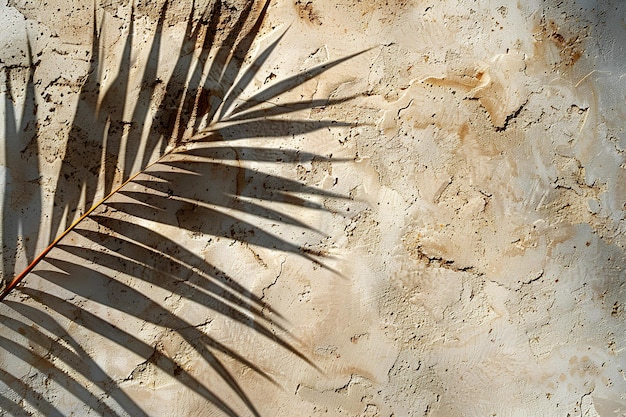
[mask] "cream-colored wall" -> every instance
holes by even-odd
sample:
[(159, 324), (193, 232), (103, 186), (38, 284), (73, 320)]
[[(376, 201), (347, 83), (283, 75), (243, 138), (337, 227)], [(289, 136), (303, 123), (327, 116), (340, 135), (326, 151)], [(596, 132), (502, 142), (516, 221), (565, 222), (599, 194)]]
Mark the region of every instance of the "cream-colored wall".
[[(202, 305), (109, 268), (96, 257), (72, 283), (96, 294), (89, 268), (148, 296), (154, 303), (135, 315), (87, 300), (32, 274), (24, 285), (64, 298), (143, 341), (148, 351), (134, 350), (70, 317), (47, 311), (66, 335), (43, 332), (77, 354), (76, 341), (92, 359), (91, 373), (80, 375), (56, 356), (62, 350), (6, 326), (0, 357), (2, 402), (24, 406), (24, 415), (37, 412), (37, 392), (63, 414), (88, 415), (85, 397), (70, 395), (62, 381), (84, 386), (110, 408), (99, 408), (103, 415), (131, 413), (106, 392), (120, 389), (150, 416), (221, 415), (215, 404), (154, 365), (163, 356), (173, 360), (243, 416), (252, 412), (215, 371), (214, 365), (200, 354), (203, 334), (239, 353), (247, 365), (213, 349), (262, 416), (626, 416), (625, 234), (626, 56), (621, 40), (626, 38), (626, 2), (400, 1), (273, 0), (254, 49), (261, 52), (288, 27), (286, 34), (251, 82), (249, 95), (270, 82), (367, 48), (372, 48), (276, 99), (274, 104), (357, 95), (354, 100), (289, 115), (293, 119), (345, 121), (354, 125), (271, 139), (257, 138), (236, 143), (312, 152), (333, 159), (277, 164), (254, 160), (242, 164), (345, 196), (348, 200), (313, 194), (325, 211), (267, 203), (322, 233), (265, 221), (258, 224), (284, 239), (326, 254), (321, 265), (300, 256), (141, 220), (146, 225), (224, 271), (266, 302), (267, 326), (312, 362), (308, 363), (254, 329)], [(60, 156), (91, 46), (92, 3), (18, 1), (0, 9), (4, 18), (0, 54), (3, 65), (25, 65), (25, 26), (39, 61), (35, 75), (40, 114), (50, 114), (40, 128), (44, 206), (50, 208)], [(130, 8), (108, 4), (98, 11), (112, 72), (121, 53)], [(165, 79), (173, 67), (190, 5), (182, 2), (171, 6), (165, 32), (160, 68)], [(137, 57), (129, 74), (136, 85), (161, 6), (139, 4), (135, 18)], [(0, 314), (39, 328), (14, 307), (18, 301), (39, 308), (43, 305), (15, 292)], [(153, 319), (160, 305), (195, 331), (185, 333)], [(133, 303), (133, 298), (105, 285), (109, 302)], [(93, 384), (95, 363), (111, 378), (107, 389)], [(238, 178), (224, 177), (220, 187), (241, 193)], [(66, 253), (56, 257), (84, 264), (85, 260)], [(68, 245), (90, 245), (79, 237), (69, 237)], [(32, 363), (33, 357), (48, 360), (44, 367)], [(52, 367), (70, 377), (55, 377)], [(5, 167), (0, 178), (12, 178)], [(256, 365), (268, 378), (250, 369)]]

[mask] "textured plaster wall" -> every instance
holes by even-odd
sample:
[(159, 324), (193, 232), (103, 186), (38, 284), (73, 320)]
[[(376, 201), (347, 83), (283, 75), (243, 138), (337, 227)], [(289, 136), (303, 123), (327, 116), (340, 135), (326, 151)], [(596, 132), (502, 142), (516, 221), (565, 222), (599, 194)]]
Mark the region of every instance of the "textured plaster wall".
[[(372, 48), (278, 98), (276, 103), (357, 96), (348, 102), (311, 109), (292, 118), (341, 120), (355, 125), (272, 139), (272, 146), (322, 154), (333, 159), (277, 164), (249, 161), (247, 165), (345, 196), (350, 200), (318, 196), (326, 211), (273, 205), (323, 233), (267, 222), (262, 227), (320, 254), (327, 269), (299, 255), (201, 235), (171, 226), (147, 224), (223, 270), (273, 308), (270, 319), (291, 332), (285, 336), (311, 364), (252, 330), (202, 305), (116, 272), (114, 278), (151, 297), (155, 315), (161, 306), (201, 333), (237, 351), (248, 365), (216, 352), (262, 416), (626, 416), (625, 228), (626, 72), (626, 3), (619, 1), (326, 1), (272, 1), (255, 49), (262, 50), (290, 26), (277, 48), (254, 76), (250, 92), (315, 65)], [(214, 368), (173, 329), (82, 298), (79, 305), (144, 341), (153, 350), (151, 360), (65, 317), (55, 316), (63, 344), (78, 353), (74, 339), (114, 383), (105, 389), (92, 385), (88, 373), (71, 378), (109, 406), (101, 414), (129, 413), (109, 396), (107, 389), (123, 391), (150, 416), (221, 415), (215, 405), (155, 365), (161, 355), (173, 359), (242, 415), (251, 414), (242, 399), (215, 374)], [(93, 3), (11, 1), (1, 8), (0, 65), (27, 66), (26, 35), (32, 42), (37, 64), (35, 76), (40, 122), (42, 201), (49, 207), (78, 91), (89, 65)], [(63, 414), (91, 415), (83, 397), (6, 342), (0, 352), (2, 402), (23, 407), (23, 415), (42, 413), (35, 405), (41, 396)], [(128, 5), (100, 4), (98, 16), (104, 19), (103, 42), (111, 57), (102, 76), (104, 89), (121, 56), (130, 14)], [(139, 49), (129, 74), (139, 74), (162, 4), (136, 4), (134, 32)], [(173, 4), (166, 21), (162, 48), (176, 51), (184, 34), (190, 3)], [(77, 373), (56, 360), (54, 349), (4, 329), (1, 336), (45, 357), (69, 376)], [(74, 301), (65, 289), (32, 275), (25, 285)], [(225, 175), (221, 185), (235, 194), (255, 185)], [(159, 67), (164, 80), (173, 68), (174, 53), (162, 55)], [(17, 184), (18, 173), (1, 168), (1, 181)], [(107, 298), (132, 304), (132, 297), (108, 290)], [(14, 85), (16, 107), (24, 100), (25, 89)], [(42, 308), (22, 293), (10, 299)], [(74, 285), (94, 285), (85, 271)], [(265, 138), (243, 141), (251, 146), (268, 144)], [(88, 269), (107, 270), (97, 257)], [(270, 375), (271, 380), (251, 370), (250, 363)], [(89, 245), (78, 237), (70, 237), (70, 244)], [(188, 216), (182, 206), (175, 216)], [(16, 201), (16, 210), (29, 202)], [(4, 308), (5, 317), (18, 317)]]

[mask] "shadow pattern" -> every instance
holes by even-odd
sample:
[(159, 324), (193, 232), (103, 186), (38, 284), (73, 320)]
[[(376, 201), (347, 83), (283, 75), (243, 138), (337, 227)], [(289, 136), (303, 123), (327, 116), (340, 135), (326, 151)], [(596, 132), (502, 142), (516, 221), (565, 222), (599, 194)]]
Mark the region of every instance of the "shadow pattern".
[[(0, 370), (0, 383), (6, 387), (1, 402), (5, 411), (18, 415), (25, 401), (31, 409), (48, 416), (63, 415), (44, 388), (49, 379), (76, 397), (80, 403), (101, 415), (146, 415), (141, 406), (97, 362), (81, 341), (67, 333), (68, 322), (121, 346), (203, 398), (229, 416), (238, 416), (237, 408), (162, 349), (137, 337), (132, 331), (112, 324), (86, 306), (97, 305), (173, 332), (205, 362), (252, 415), (261, 415), (223, 359), (238, 363), (276, 385), (270, 374), (181, 315), (170, 310), (121, 275), (199, 304), (266, 339), (313, 366), (284, 324), (285, 320), (277, 311), (211, 262), (147, 223), (286, 253), (296, 254), (324, 267), (320, 255), (261, 226), (268, 223), (324, 235), (292, 214), (295, 209), (326, 210), (320, 200), (346, 198), (260, 169), (246, 167), (246, 162), (269, 164), (331, 160), (321, 155), (282, 148), (241, 144), (244, 139), (288, 137), (352, 124), (338, 121), (283, 118), (296, 112), (342, 103), (354, 97), (272, 105), (270, 101), (358, 54), (345, 57), (279, 81), (246, 98), (243, 94), (285, 33), (266, 47), (243, 69), (270, 3), (249, 1), (238, 11), (218, 0), (209, 3), (196, 20), (193, 2), (184, 37), (172, 74), (165, 84), (157, 75), (163, 34), (169, 4), (164, 4), (151, 41), (136, 101), (128, 100), (134, 55), (134, 7), (129, 5), (128, 31), (118, 72), (104, 93), (99, 76), (104, 68), (95, 6), (90, 68), (81, 90), (57, 181), (50, 234), (56, 236), (78, 219), (79, 223), (44, 256), (31, 273), (54, 285), (55, 291), (43, 291), (39, 287), (22, 285), (6, 299), (0, 311), (0, 347), (9, 357), (32, 366), (35, 377), (24, 382), (24, 377), (6, 369)], [(26, 223), (20, 212), (15, 212), (15, 195), (21, 195), (20, 205), (31, 207), (30, 218), (42, 217), (38, 151), (24, 153), (24, 149), (37, 146), (36, 109), (32, 64), (29, 69), (23, 116), (17, 118), (11, 92), (11, 70), (5, 70), (5, 145), (12, 181), (6, 181), (3, 215), (3, 247), (14, 248), (4, 252), (4, 279), (14, 274), (14, 261), (20, 254), (32, 262), (36, 245), (19, 245), (23, 239), (39, 242), (39, 224)], [(84, 220), (80, 217), (95, 204), (96, 208)], [(98, 204), (99, 194), (112, 195)]]
[[(35, 66), (33, 62), (32, 52), (28, 43), (28, 67), (4, 67), (4, 109), (5, 113), (4, 134), (4, 149), (6, 173), (2, 210), (3, 267), (1, 272), (5, 280), (14, 274), (17, 258), (21, 256), (27, 259), (35, 258), (36, 245), (39, 238), (39, 222), (42, 212), (42, 205), (39, 167), (40, 163), (37, 145), (38, 132), (37, 111), (34, 80), (33, 82)], [(14, 97), (14, 74), (26, 77), (24, 100), (19, 118), (16, 111), (16, 97)]]

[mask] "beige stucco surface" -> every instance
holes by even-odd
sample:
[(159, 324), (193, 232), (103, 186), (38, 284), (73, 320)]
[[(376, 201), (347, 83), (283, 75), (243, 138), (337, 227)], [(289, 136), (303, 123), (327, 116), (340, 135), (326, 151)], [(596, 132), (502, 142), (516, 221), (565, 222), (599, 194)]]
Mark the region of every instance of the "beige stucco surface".
[[(201, 232), (215, 221), (185, 200), (171, 204), (166, 223), (112, 209), (99, 214), (127, 220), (157, 233), (132, 238), (167, 255), (151, 269), (139, 251), (125, 254), (126, 267), (111, 266), (104, 250), (82, 257), (78, 251), (98, 245), (77, 233), (62, 242), (70, 249), (50, 253), (58, 261), (45, 264), (23, 282), (27, 290), (13, 293), (1, 310), (0, 391), (6, 413), (43, 415), (47, 402), (63, 415), (132, 415), (130, 401), (150, 416), (215, 416), (224, 414), (199, 387), (205, 385), (240, 415), (251, 415), (251, 409), (216, 370), (219, 361), (262, 416), (626, 416), (625, 228), (626, 72), (626, 3), (616, 1), (335, 1), (273, 0), (244, 67), (285, 32), (242, 96), (241, 103), (261, 88), (323, 63), (365, 51), (272, 100), (268, 105), (355, 96), (349, 100), (287, 114), (287, 119), (347, 122), (309, 132), (239, 140), (225, 146), (237, 155), (238, 146), (290, 149), (319, 156), (277, 163), (254, 157), (229, 160), (228, 167), (249, 168), (247, 181), (226, 166), (209, 168), (196, 178), (171, 182), (172, 192), (246, 194), (270, 181), (256, 172), (275, 175), (334, 194), (300, 191), (321, 209), (266, 199), (258, 203), (298, 220), (311, 229), (238, 211), (235, 217), (307, 250), (302, 252), (273, 249), (255, 241)], [(19, 1), (1, 7), (0, 65), (13, 67), (12, 95), (17, 109), (24, 101), (28, 62), (27, 35), (37, 63), (34, 78), (37, 97), (42, 208), (51, 211), (67, 135), (89, 65), (94, 15), (92, 2)], [(265, 302), (261, 316), (244, 310), (249, 322), (212, 308), (204, 299), (145, 278), (179, 255), (180, 248), (218, 269)], [(131, 15), (129, 5), (108, 2), (97, 5), (105, 67), (101, 72), (102, 91), (110, 87), (121, 61)], [(162, 4), (137, 2), (134, 13), (134, 46), (127, 101), (136, 103), (143, 71)], [(163, 81), (172, 74), (192, 3), (170, 4), (164, 26), (158, 69)], [(24, 219), (41, 225), (37, 247), (48, 244), (51, 219), (28, 217)], [(123, 231), (87, 220), (83, 228), (98, 232), (102, 241)], [(7, 168), (6, 152), (0, 149), (0, 180), (17, 184), (20, 177)], [(38, 323), (20, 304), (42, 310), (48, 321)], [(3, 205), (20, 211), (30, 203), (20, 200), (7, 204)], [(65, 317), (53, 303), (73, 306)], [(221, 145), (211, 142), (190, 147), (201, 150)], [(87, 369), (73, 368), (72, 352)], [(274, 337), (264, 337), (259, 326), (265, 326)], [(141, 190), (141, 184), (129, 184), (127, 190)], [(104, 329), (96, 317), (115, 326)], [(293, 351), (280, 346), (277, 340), (285, 340)], [(17, 268), (27, 263), (23, 252)]]

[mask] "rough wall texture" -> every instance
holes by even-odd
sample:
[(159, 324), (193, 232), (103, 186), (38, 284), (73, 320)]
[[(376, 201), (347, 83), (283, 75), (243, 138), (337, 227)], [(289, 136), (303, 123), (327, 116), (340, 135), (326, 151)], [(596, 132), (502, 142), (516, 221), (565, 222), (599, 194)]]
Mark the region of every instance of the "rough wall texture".
[[(230, 229), (247, 222), (307, 251), (278, 250), (260, 240), (202, 233), (208, 226), (228, 228), (188, 199), (167, 205), (167, 221), (153, 222), (143, 216), (121, 217), (147, 228), (131, 238), (174, 259), (203, 260), (260, 299), (260, 314), (248, 308), (245, 319), (233, 320), (234, 313), (212, 307), (205, 289), (190, 293), (142, 278), (167, 267), (145, 260), (144, 246), (104, 242), (120, 233), (113, 223), (88, 222), (84, 233), (70, 235), (42, 274), (33, 273), (2, 308), (0, 405), (14, 415), (139, 415), (229, 415), (217, 396), (238, 415), (292, 416), (626, 416), (626, 270), (626, 172), (624, 168), (626, 76), (626, 3), (619, 1), (335, 1), (273, 0), (243, 70), (289, 27), (277, 47), (253, 76), (241, 102), (268, 84), (367, 48), (371, 49), (270, 100), (268, 107), (337, 99), (288, 114), (291, 121), (328, 120), (351, 123), (286, 133), (261, 126), (262, 135), (247, 134), (229, 148), (233, 163), (195, 172), (218, 192), (199, 180), (171, 180), (169, 189), (247, 197), (279, 177), (295, 181), (278, 184), (306, 195), (299, 204), (267, 198), (258, 203), (279, 213), (280, 221), (254, 210), (240, 210)], [(3, 132), (11, 132), (11, 122), (40, 133), (38, 143), (27, 140), (18, 153), (24, 169), (10, 168), (11, 145), (1, 150), (3, 197), (3, 225), (12, 219), (12, 210), (23, 211), (21, 231), (36, 228), (38, 247), (47, 245), (55, 194), (66, 143), (92, 57), (94, 12), (92, 2), (19, 1), (3, 5), (0, 64), (12, 70), (4, 73)], [(109, 2), (96, 5), (104, 65), (100, 70), (101, 90), (110, 89), (123, 61), (130, 26), (134, 37), (126, 102), (141, 102), (141, 80), (163, 4), (136, 2), (132, 16), (129, 5)], [(186, 1), (168, 6), (156, 73), (163, 89), (172, 76), (192, 5)], [(21, 114), (28, 96), (29, 40), (32, 50), (38, 124)], [(130, 253), (122, 268), (114, 265), (104, 250), (86, 258), (77, 251), (97, 245)], [(28, 239), (8, 242), (6, 225), (2, 244), (18, 246), (17, 270), (29, 259)], [(266, 160), (257, 148), (298, 151), (298, 158)], [(123, 101), (106, 104), (120, 111), (120, 121), (133, 111)], [(229, 22), (226, 18), (217, 32), (216, 43), (225, 42)], [(176, 275), (181, 283), (194, 281), (192, 267)], [(28, 168), (30, 153), (39, 153), (38, 167)], [(244, 1), (225, 5), (236, 16)], [(195, 4), (194, 23), (206, 5)], [(40, 199), (40, 211), (26, 209)], [(146, 184), (129, 184), (130, 193)], [(28, 191), (34, 180), (41, 191)], [(85, 238), (98, 231), (99, 241)]]

